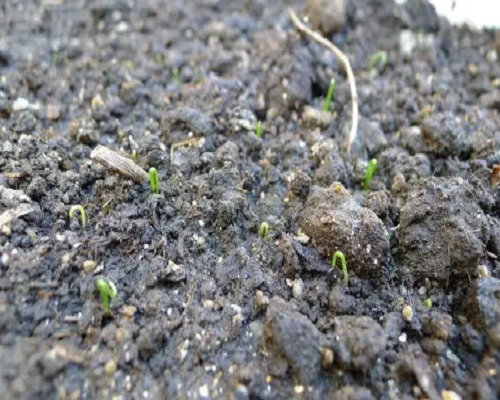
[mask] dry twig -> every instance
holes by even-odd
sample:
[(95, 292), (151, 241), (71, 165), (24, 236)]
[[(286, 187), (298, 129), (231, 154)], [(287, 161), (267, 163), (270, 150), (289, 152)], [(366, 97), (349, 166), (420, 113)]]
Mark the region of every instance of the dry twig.
[(301, 22), (293, 10), (289, 8), (288, 12), (292, 21), (298, 30), (332, 51), (335, 55), (342, 63), (346, 71), (350, 88), (352, 101), (352, 125), (347, 145), (347, 150), (349, 151), (357, 135), (358, 119), (358, 99), (354, 75), (349, 60), (341, 50), (320, 34), (308, 28), (305, 24)]
[(135, 164), (131, 159), (124, 157), (113, 151), (103, 146), (99, 146), (92, 151), (90, 158), (98, 162), (108, 169), (112, 170), (123, 176), (131, 179), (137, 183), (142, 183), (149, 180), (149, 176), (147, 172)]

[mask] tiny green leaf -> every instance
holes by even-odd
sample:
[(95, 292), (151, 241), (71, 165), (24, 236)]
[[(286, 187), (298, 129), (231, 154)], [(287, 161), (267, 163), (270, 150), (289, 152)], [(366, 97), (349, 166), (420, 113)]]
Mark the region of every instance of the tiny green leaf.
[(330, 111), (331, 105), (332, 100), (335, 87), (335, 80), (336, 79), (332, 78), (329, 85), (327, 95), (323, 103), (322, 108), (323, 111), (326, 112)]
[(377, 68), (383, 69), (387, 61), (387, 53), (384, 51), (378, 51), (370, 58), (369, 65), (369, 70), (372, 71)]
[(117, 295), (117, 291), (116, 287), (112, 281), (101, 278), (98, 278), (95, 283), (96, 289), (100, 296), (103, 303), (103, 307), (105, 312), (109, 312), (109, 305), (110, 299), (114, 299)]
[(349, 281), (348, 274), (345, 257), (343, 253), (339, 251), (336, 251), (332, 259), (332, 267), (335, 267), (337, 259), (339, 258), (341, 262), (342, 270), (344, 278), (344, 283), (347, 285)]
[(76, 206), (72, 206), (69, 212), (69, 217), (71, 220), (74, 216), (75, 211), (79, 211), (82, 230), (85, 227), (87, 223), (87, 217), (86, 213), (84, 209), (81, 205), (74, 205)]
[(151, 192), (154, 194), (160, 194), (160, 187), (159, 183), (157, 170), (154, 168), (150, 168), (149, 171), (149, 177)]
[(262, 222), (260, 226), (259, 233), (260, 237), (263, 239), (265, 239), (267, 237), (269, 230), (269, 224), (266, 222)]
[(172, 79), (173, 83), (177, 86), (180, 86), (181, 84), (179, 70), (178, 68), (173, 68), (172, 71)]
[(256, 135), (259, 139), (261, 137), (262, 133), (262, 122), (260, 121), (258, 121), (256, 127)]
[(430, 298), (427, 298), (424, 302), (425, 307), (430, 308), (432, 307), (432, 302)]
[(371, 159), (368, 165), (365, 176), (363, 189), (368, 191), (368, 187), (369, 183), (372, 179), (374, 174), (375, 174), (377, 167), (377, 160), (375, 159)]

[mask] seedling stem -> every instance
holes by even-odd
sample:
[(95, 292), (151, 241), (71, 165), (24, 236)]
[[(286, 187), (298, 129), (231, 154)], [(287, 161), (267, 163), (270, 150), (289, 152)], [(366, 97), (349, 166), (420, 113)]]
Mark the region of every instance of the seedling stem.
[(327, 95), (324, 102), (323, 103), (322, 110), (325, 112), (329, 112), (331, 107), (331, 104), (335, 87), (335, 80), (336, 79), (332, 78), (329, 85)]
[(344, 283), (347, 285), (349, 281), (347, 268), (344, 254), (340, 251), (336, 251), (332, 259), (332, 266), (335, 267), (337, 259), (340, 258), (344, 279)]
[(154, 194), (160, 194), (160, 187), (159, 183), (157, 170), (154, 168), (150, 168), (149, 171), (149, 177), (151, 192)]
[(74, 205), (76, 206), (72, 206), (69, 212), (69, 217), (71, 220), (74, 216), (75, 211), (79, 211), (82, 230), (86, 226), (87, 222), (87, 216), (83, 206), (79, 205)]
[(259, 231), (259, 235), (260, 235), (262, 239), (265, 239), (267, 237), (269, 230), (269, 224), (266, 222), (262, 222)]
[(102, 300), (104, 310), (107, 314), (109, 311), (109, 301), (117, 296), (117, 290), (115, 284), (109, 280), (106, 280), (102, 278), (98, 278), (95, 283), (96, 289), (99, 293)]
[(373, 177), (374, 173), (376, 172), (377, 164), (377, 160), (375, 159), (371, 159), (369, 163), (366, 171), (363, 189), (368, 191), (368, 187), (369, 183)]

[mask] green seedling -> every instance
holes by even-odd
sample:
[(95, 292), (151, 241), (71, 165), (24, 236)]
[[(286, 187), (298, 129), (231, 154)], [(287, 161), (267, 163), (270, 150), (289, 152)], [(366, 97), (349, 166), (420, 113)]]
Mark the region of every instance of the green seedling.
[(117, 297), (117, 291), (116, 287), (112, 281), (101, 278), (98, 278), (95, 283), (96, 290), (97, 290), (101, 298), (103, 305), (104, 310), (107, 314), (109, 311), (109, 307), (110, 299)]
[(154, 168), (150, 168), (149, 171), (149, 177), (151, 192), (154, 194), (160, 194), (160, 188), (157, 170)]
[(377, 68), (383, 69), (387, 61), (387, 53), (384, 51), (378, 51), (370, 58), (369, 65), (369, 70), (372, 71)]
[(432, 307), (432, 302), (430, 298), (427, 298), (424, 302), (425, 307), (430, 308)]
[(368, 191), (368, 187), (369, 183), (372, 179), (377, 167), (377, 161), (376, 159), (372, 159), (369, 163), (366, 172), (365, 176), (363, 189)]
[(263, 239), (265, 239), (267, 237), (269, 230), (269, 224), (266, 222), (262, 222), (260, 226), (259, 233), (260, 237)]
[(180, 86), (181, 84), (180, 80), (179, 69), (177, 68), (173, 68), (172, 71), (172, 79), (173, 83), (177, 86)]
[(347, 285), (349, 281), (347, 268), (344, 254), (340, 251), (336, 251), (333, 256), (332, 261), (332, 267), (335, 267), (337, 259), (339, 258), (341, 262), (342, 270), (344, 278), (344, 283)]
[(329, 112), (331, 107), (331, 104), (335, 87), (335, 80), (336, 79), (332, 78), (329, 85), (327, 95), (324, 101), (322, 106), (322, 110), (325, 112)]
[(74, 205), (76, 206), (72, 206), (69, 212), (69, 217), (71, 220), (74, 216), (75, 211), (79, 211), (80, 215), (81, 227), (84, 229), (87, 223), (87, 216), (83, 206), (79, 205)]
[(138, 155), (137, 150), (133, 150), (132, 154), (132, 158), (133, 162), (137, 164), (138, 159)]
[(256, 127), (256, 135), (259, 139), (261, 137), (262, 133), (262, 122), (260, 121), (258, 121)]
[(155, 60), (158, 66), (162, 69), (164, 68), (163, 56), (161, 54), (157, 53), (156, 52), (155, 59)]

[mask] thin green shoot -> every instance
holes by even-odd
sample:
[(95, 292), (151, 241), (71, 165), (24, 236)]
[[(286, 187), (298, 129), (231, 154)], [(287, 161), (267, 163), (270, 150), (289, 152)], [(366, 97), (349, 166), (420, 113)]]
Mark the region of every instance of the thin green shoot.
[(160, 188), (157, 170), (154, 168), (150, 168), (149, 171), (149, 179), (151, 191), (154, 194), (160, 194)]
[(103, 304), (103, 308), (106, 313), (109, 313), (109, 307), (110, 299), (114, 299), (117, 295), (117, 291), (116, 287), (112, 281), (101, 278), (98, 278), (95, 283), (96, 288), (101, 298)]
[(172, 80), (174, 84), (174, 85), (179, 86), (181, 85), (179, 70), (178, 68), (173, 68), (172, 71)]
[(87, 216), (83, 206), (79, 205), (74, 205), (76, 206), (72, 206), (69, 212), (69, 217), (71, 220), (74, 216), (75, 211), (79, 211), (80, 215), (80, 220), (82, 229), (85, 228), (85, 227), (87, 223)]
[(343, 253), (339, 251), (336, 251), (333, 256), (332, 261), (332, 267), (336, 266), (337, 259), (340, 259), (344, 278), (344, 282), (347, 286), (349, 281), (348, 274), (345, 257)]
[(365, 175), (363, 190), (368, 190), (368, 186), (370, 181), (372, 180), (374, 174), (375, 174), (377, 167), (377, 160), (375, 159), (371, 159), (368, 165)]
[(263, 239), (265, 239), (267, 237), (269, 230), (269, 224), (266, 222), (262, 222), (260, 226), (259, 233), (260, 237)]
[(260, 121), (258, 121), (256, 127), (256, 136), (259, 138), (261, 138), (262, 134), (262, 122)]
[(324, 101), (322, 106), (322, 110), (325, 112), (329, 112), (331, 107), (331, 104), (335, 87), (335, 80), (336, 79), (332, 78), (329, 85), (327, 95)]
[(155, 60), (157, 64), (160, 68), (161, 69), (165, 68), (164, 67), (163, 57), (160, 53), (156, 53), (155, 58)]
[(138, 155), (137, 150), (133, 150), (132, 155), (132, 159), (135, 164), (137, 164), (138, 159)]
[(377, 68), (383, 69), (387, 61), (387, 53), (384, 51), (378, 51), (370, 58), (369, 65), (369, 71), (373, 71), (375, 69), (379, 69)]

